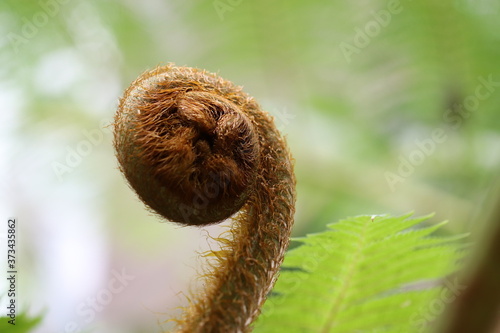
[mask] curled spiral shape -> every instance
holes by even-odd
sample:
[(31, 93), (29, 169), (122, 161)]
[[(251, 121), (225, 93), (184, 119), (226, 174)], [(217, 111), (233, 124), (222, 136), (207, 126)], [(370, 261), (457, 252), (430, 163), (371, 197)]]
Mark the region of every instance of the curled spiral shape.
[(183, 319), (178, 321), (178, 332), (248, 332), (275, 281), (288, 244), (293, 220), (295, 197), (295, 180), (292, 160), (285, 143), (269, 115), (260, 109), (259, 105), (239, 87), (211, 73), (202, 70), (170, 64), (144, 73), (126, 90), (115, 117), (114, 145), (121, 170), (142, 201), (155, 212), (168, 220), (187, 225), (204, 225), (221, 221), (240, 211), (235, 217), (230, 239), (224, 242), (227, 247), (217, 254), (218, 262), (203, 293), (186, 309)]
[(224, 220), (240, 209), (247, 198), (250, 186), (255, 179), (259, 165), (259, 146), (257, 134), (251, 120), (241, 109), (245, 107), (247, 101), (224, 81), (192, 69), (166, 66), (144, 74), (127, 90), (117, 113), (115, 143), (119, 161), (125, 176), (144, 202), (160, 215), (172, 221), (192, 225), (208, 224)]

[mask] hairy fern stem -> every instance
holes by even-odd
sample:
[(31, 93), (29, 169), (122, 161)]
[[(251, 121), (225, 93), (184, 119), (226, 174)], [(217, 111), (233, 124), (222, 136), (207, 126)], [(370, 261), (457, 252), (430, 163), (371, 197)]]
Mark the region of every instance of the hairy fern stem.
[(283, 138), (275, 127), (273, 120), (255, 101), (238, 87), (214, 74), (201, 70), (169, 64), (144, 73), (126, 90), (115, 117), (114, 145), (121, 170), (131, 186), (150, 209), (164, 218), (181, 224), (201, 226), (222, 221), (236, 214), (227, 249), (216, 254), (217, 262), (203, 293), (197, 296), (178, 322), (177, 332), (248, 332), (274, 283), (288, 245), (293, 219), (295, 199), (295, 182), (292, 159)]

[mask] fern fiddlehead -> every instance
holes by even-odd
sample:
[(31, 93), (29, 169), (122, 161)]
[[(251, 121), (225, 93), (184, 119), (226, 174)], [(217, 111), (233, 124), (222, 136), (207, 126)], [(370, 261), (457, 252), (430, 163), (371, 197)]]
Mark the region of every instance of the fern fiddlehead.
[(288, 245), (293, 219), (295, 196), (295, 180), (292, 160), (284, 140), (277, 130), (272, 119), (255, 101), (238, 87), (214, 74), (201, 70), (169, 64), (142, 74), (125, 92), (115, 117), (114, 144), (121, 171), (143, 202), (155, 212), (168, 220), (187, 225), (204, 225), (218, 222), (235, 215), (228, 248), (217, 255), (218, 261), (204, 292), (193, 301), (178, 324), (178, 332), (248, 332), (274, 283)]

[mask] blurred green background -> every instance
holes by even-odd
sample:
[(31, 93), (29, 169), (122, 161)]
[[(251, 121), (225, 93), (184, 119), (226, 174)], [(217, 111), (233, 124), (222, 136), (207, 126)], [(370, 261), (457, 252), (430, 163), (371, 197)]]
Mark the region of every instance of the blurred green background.
[[(46, 316), (36, 332), (75, 332), (79, 329), (95, 332), (139, 332), (171, 327), (165, 322), (185, 300), (184, 294), (198, 281), (194, 277), (200, 270), (197, 252), (216, 245), (207, 238), (225, 230), (218, 226), (197, 230), (161, 223), (144, 209), (118, 172), (109, 128), (121, 93), (140, 73), (155, 66), (172, 62), (215, 72), (241, 86), (275, 117), (276, 125), (285, 134), (296, 161), (298, 199), (294, 236), (323, 230), (326, 224), (347, 216), (369, 214), (436, 213), (434, 220), (449, 220), (448, 232), (476, 231), (491, 187), (497, 182), (500, 159), (500, 8), (499, 0), (343, 1), (252, 0), (174, 1), (148, 0), (97, 1), (59, 0), (25, 1), (4, 0), (0, 1), (0, 83), (2, 174), (2, 213), (19, 218), (20, 309)], [(124, 288), (110, 288), (118, 273), (129, 277), (116, 283)]]

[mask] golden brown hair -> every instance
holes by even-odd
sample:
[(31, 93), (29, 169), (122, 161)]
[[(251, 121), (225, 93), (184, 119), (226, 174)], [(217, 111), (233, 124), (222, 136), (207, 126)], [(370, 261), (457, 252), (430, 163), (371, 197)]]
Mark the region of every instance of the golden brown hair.
[(287, 247), (293, 220), (295, 197), (295, 180), (292, 160), (284, 140), (277, 130), (272, 119), (255, 101), (238, 87), (214, 74), (201, 70), (169, 64), (144, 73), (127, 89), (116, 113), (114, 143), (121, 170), (142, 201), (155, 212), (168, 220), (187, 225), (206, 225), (227, 219), (237, 212), (231, 234), (223, 251), (216, 253), (217, 262), (203, 293), (195, 298), (178, 323), (178, 332), (248, 332), (275, 281)]

